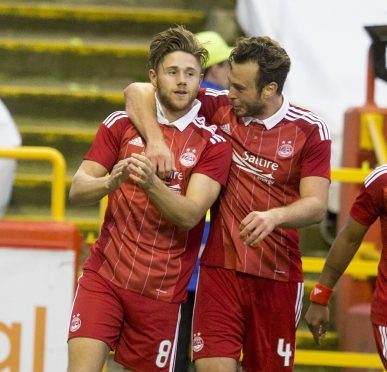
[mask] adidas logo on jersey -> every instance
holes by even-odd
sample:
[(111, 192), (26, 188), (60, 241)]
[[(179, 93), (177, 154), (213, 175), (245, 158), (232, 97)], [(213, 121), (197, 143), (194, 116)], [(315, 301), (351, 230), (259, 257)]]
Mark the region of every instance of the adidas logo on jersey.
[(144, 147), (143, 141), (142, 141), (141, 137), (137, 137), (129, 141), (129, 144), (131, 144), (138, 147)]
[(231, 128), (229, 123), (228, 123), (226, 124), (225, 124), (221, 126), (220, 127), (222, 131), (226, 133), (231, 134)]
[(313, 290), (313, 294), (316, 295), (320, 294), (322, 291), (322, 290), (318, 288), (314, 288)]

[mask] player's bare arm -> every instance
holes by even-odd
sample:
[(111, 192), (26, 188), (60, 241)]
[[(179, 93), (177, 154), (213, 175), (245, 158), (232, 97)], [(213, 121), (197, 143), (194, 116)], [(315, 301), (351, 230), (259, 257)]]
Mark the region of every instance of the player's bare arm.
[[(322, 272), (318, 282), (329, 288), (333, 288), (348, 266), (353, 257), (359, 248), (362, 240), (369, 227), (361, 225), (352, 218), (350, 216), (336, 238), (330, 250)], [(329, 323), (329, 307), (312, 302), (307, 311), (305, 317), (306, 322), (314, 338), (315, 343), (319, 345), (326, 332), (328, 321)]]
[(151, 83), (132, 83), (124, 89), (125, 101), (125, 108), (129, 117), (147, 143), (145, 153), (155, 167), (158, 174), (161, 178), (167, 177), (171, 171), (175, 170), (175, 160), (173, 155), (169, 148), (166, 144), (162, 133), (156, 119), (155, 102), (155, 89)]
[(124, 159), (115, 164), (109, 175), (106, 168), (97, 162), (86, 160), (83, 161), (73, 177), (71, 188), (69, 194), (69, 200), (73, 203), (79, 205), (89, 205), (97, 202), (106, 195), (111, 192), (120, 187), (120, 185), (128, 179), (129, 175), (128, 160)]
[(133, 154), (129, 159), (129, 167), (131, 172), (129, 179), (141, 187), (149, 196), (152, 201), (157, 205), (164, 215), (169, 221), (183, 229), (189, 230), (193, 227), (202, 219), (209, 208), (214, 203), (220, 192), (221, 186), (218, 182), (203, 174), (197, 173), (192, 174), (188, 186), (185, 197), (169, 189), (159, 177), (155, 173), (154, 167), (150, 161), (145, 155), (137, 154)]
[(240, 230), (240, 236), (244, 241), (246, 245), (255, 246), (269, 235), (273, 231), (275, 227), (292, 228), (299, 228), (320, 222), (323, 218), (327, 208), (328, 193), (329, 187), (329, 180), (325, 178), (312, 176), (301, 179), (300, 184), (300, 199), (284, 207), (274, 208), (267, 211), (254, 211), (250, 213), (241, 221)]

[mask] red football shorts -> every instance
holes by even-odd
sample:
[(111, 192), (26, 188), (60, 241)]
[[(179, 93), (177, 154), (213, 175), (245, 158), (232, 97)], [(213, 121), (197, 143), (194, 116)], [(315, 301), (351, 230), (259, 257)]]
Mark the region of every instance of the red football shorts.
[(385, 369), (387, 370), (387, 326), (385, 325), (381, 325), (373, 324), (373, 330), (375, 339), (377, 346), (378, 352), (383, 363)]
[(97, 339), (106, 343), (115, 353), (115, 360), (128, 369), (148, 371), (166, 371), (173, 370), (175, 359), (178, 329), (180, 318), (180, 304), (170, 303), (154, 300), (131, 291), (120, 288), (109, 282), (93, 271), (85, 270), (83, 275), (80, 279), (74, 302), (69, 329), (69, 339), (77, 337), (84, 337)]
[(194, 313), (192, 348), (194, 360), (209, 357), (227, 357), (239, 360), (242, 349), (243, 353), (242, 365), (245, 371), (263, 371), (268, 372), (291, 371), (293, 366), (295, 347), (295, 332), (301, 314), (303, 291), (303, 283), (295, 282), (281, 282), (241, 273), (221, 268), (201, 266)]

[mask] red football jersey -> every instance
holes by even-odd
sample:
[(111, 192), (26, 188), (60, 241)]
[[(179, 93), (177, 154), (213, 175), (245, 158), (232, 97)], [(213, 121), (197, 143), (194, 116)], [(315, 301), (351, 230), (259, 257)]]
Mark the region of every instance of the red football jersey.
[(381, 257), (378, 268), (378, 275), (376, 281), (376, 287), (373, 299), (371, 313), (371, 318), (374, 323), (383, 325), (387, 324), (387, 164), (384, 164), (373, 171), (365, 180), (362, 186), (359, 194), (350, 211), (351, 217), (359, 223), (368, 226), (372, 225), (377, 218), (380, 217), (383, 250), (382, 248)]
[[(187, 286), (198, 256), (204, 225), (204, 219), (189, 232), (181, 230), (167, 220), (143, 190), (128, 180), (120, 188), (109, 194), (108, 204), (100, 236), (92, 248), (90, 256), (85, 267), (96, 271), (108, 280), (119, 286), (158, 300), (169, 302), (180, 302), (185, 299)], [(224, 138), (215, 132), (216, 126), (206, 127), (204, 116), (199, 116), (197, 106), (193, 116), (192, 111), (175, 122), (175, 126), (161, 125), (165, 139), (174, 154), (177, 169), (166, 183), (171, 190), (185, 196), (191, 173), (203, 173), (225, 186), (231, 161), (231, 146)], [(100, 126), (93, 144), (84, 159), (101, 163), (109, 172), (119, 160), (127, 158), (133, 153), (140, 153), (144, 151), (144, 143), (138, 132), (128, 118), (125, 112), (114, 112)]]
[(263, 211), (287, 205), (300, 198), (299, 187), (301, 178), (311, 176), (330, 178), (330, 149), (331, 143), (329, 131), (325, 123), (310, 111), (291, 105), (285, 98), (281, 108), (271, 117), (262, 121), (251, 118), (238, 118), (233, 112), (226, 91), (219, 92), (209, 89), (200, 91), (198, 97), (203, 103), (202, 109), (210, 123), (215, 123), (220, 126), (224, 136), (231, 142), (233, 148), (232, 163), (227, 187), (222, 193), (220, 201), (220, 211), (213, 210), (210, 235), (201, 260), (203, 265), (219, 266), (271, 279), (283, 281), (299, 281), (303, 279), (298, 229), (286, 229), (278, 227), (255, 248), (243, 244), (243, 240), (239, 237), (241, 221), (252, 211)]

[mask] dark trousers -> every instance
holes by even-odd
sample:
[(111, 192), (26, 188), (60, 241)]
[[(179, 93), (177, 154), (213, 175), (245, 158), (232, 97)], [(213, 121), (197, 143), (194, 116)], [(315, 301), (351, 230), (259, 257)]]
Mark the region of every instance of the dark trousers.
[(190, 348), (191, 336), (192, 318), (194, 303), (195, 296), (195, 292), (188, 292), (188, 298), (186, 303), (182, 304), (181, 311), (181, 321), (179, 329), (178, 341), (176, 358), (175, 367), (175, 372), (187, 372), (190, 362)]

